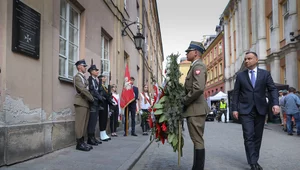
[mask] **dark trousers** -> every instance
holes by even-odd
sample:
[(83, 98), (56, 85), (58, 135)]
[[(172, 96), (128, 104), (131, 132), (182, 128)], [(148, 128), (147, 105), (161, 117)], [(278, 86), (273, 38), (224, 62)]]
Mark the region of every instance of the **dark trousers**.
[[(148, 121), (148, 117), (146, 118), (142, 118), (141, 123), (142, 131), (145, 132), (146, 132), (150, 129)], [(150, 112), (146, 109), (142, 109), (143, 112), (146, 112), (150, 114)]]
[(99, 113), (99, 127), (100, 131), (104, 131), (106, 130), (108, 115), (108, 104), (107, 102), (103, 102), (105, 103), (101, 104), (101, 106), (103, 109), (104, 110), (100, 110)]
[[(126, 107), (125, 112), (125, 120), (124, 129), (126, 134), (126, 122), (128, 122), (129, 113), (131, 115), (131, 134), (135, 133), (135, 121), (136, 109), (134, 108)], [(126, 110), (126, 109), (130, 109), (127, 111), (129, 112), (128, 116), (127, 117)]]
[(227, 122), (227, 110), (225, 109), (221, 109), (220, 121), (223, 113), (225, 117), (224, 123), (225, 122)]
[(297, 130), (297, 134), (300, 135), (300, 113), (298, 113), (291, 115), (292, 114), (287, 114), (287, 132), (290, 134), (294, 133), (293, 132), (293, 128), (292, 117), (294, 117), (296, 125)]
[(250, 114), (239, 114), (239, 119), (242, 125), (244, 141), (245, 148), (248, 164), (256, 164), (259, 158), (260, 150), (262, 139), (264, 127), (265, 119), (265, 115), (259, 115), (257, 111), (255, 107), (254, 107), (251, 112)]
[(110, 108), (111, 108), (113, 112), (110, 117), (110, 127), (111, 133), (115, 133), (118, 126), (118, 119), (119, 113), (119, 109), (118, 105), (114, 106), (110, 106)]
[(95, 130), (97, 122), (99, 111), (99, 105), (90, 104), (90, 114), (88, 123), (88, 127), (87, 128), (88, 134), (94, 134), (95, 132)]

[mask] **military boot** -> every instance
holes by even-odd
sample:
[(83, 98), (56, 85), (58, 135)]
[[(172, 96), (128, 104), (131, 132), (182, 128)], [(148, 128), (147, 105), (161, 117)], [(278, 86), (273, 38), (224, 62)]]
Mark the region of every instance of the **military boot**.
[(86, 147), (83, 143), (81, 138), (79, 139), (77, 139), (77, 143), (76, 148), (77, 150), (86, 151), (90, 151), (90, 149)]
[(195, 155), (193, 168), (192, 170), (204, 170), (205, 160), (205, 149), (196, 149), (195, 151)]

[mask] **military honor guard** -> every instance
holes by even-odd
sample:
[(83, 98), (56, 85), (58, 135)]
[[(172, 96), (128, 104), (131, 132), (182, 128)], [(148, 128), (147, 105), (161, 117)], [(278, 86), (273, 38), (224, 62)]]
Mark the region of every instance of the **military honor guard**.
[(89, 86), (89, 90), (92, 95), (94, 99), (94, 101), (92, 102), (90, 102), (90, 113), (87, 131), (88, 131), (88, 138), (87, 143), (91, 145), (97, 145), (103, 143), (95, 138), (95, 130), (99, 113), (99, 109), (100, 103), (104, 102), (103, 101), (103, 97), (99, 94), (99, 88), (98, 77), (97, 77), (99, 73), (97, 68), (96, 65), (91, 65), (88, 71), (90, 73), (90, 77), (88, 79)]
[(106, 82), (107, 77), (105, 75), (101, 74), (98, 78), (99, 78), (99, 82), (100, 86), (99, 91), (100, 95), (104, 97), (103, 100), (104, 98), (103, 102), (100, 103), (99, 116), (99, 120), (100, 136), (100, 140), (105, 141), (111, 140), (111, 138), (107, 135), (106, 130), (107, 123), (108, 117), (109, 108), (109, 104), (111, 104), (112, 98), (111, 100), (111, 95), (108, 89), (105, 84)]
[(201, 42), (191, 41), (191, 42), (187, 50), (186, 49), (187, 60), (192, 62), (191, 66), (187, 74), (184, 86), (185, 90), (185, 95), (182, 102), (183, 102), (184, 108), (183, 117), (187, 119), (187, 124), (190, 136), (194, 144), (194, 159), (193, 166), (192, 170), (203, 170), (205, 162), (205, 154), (204, 137), (203, 139), (205, 123), (206, 116), (209, 111), (209, 108), (206, 101), (204, 97), (204, 91), (207, 78), (207, 70), (205, 65), (202, 61), (202, 56), (205, 50)]
[(94, 98), (91, 94), (88, 89), (89, 84), (84, 75), (87, 66), (85, 60), (80, 60), (75, 63), (75, 64), (78, 71), (74, 78), (74, 86), (76, 90), (77, 94), (75, 96), (74, 107), (75, 105), (75, 131), (77, 142), (76, 148), (77, 150), (86, 151), (90, 151), (93, 147), (89, 145), (84, 142), (84, 133), (86, 132), (87, 126), (89, 119), (89, 102), (93, 102)]

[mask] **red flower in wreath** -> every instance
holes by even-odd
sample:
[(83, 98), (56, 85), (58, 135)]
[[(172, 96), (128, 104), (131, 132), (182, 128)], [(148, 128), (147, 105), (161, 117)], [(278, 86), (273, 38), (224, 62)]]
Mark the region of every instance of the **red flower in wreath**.
[(161, 131), (161, 127), (160, 127), (159, 123), (156, 123), (156, 138), (158, 138), (158, 136), (159, 136)]
[(153, 128), (153, 121), (150, 114), (148, 118), (149, 126), (151, 128)]
[(162, 125), (162, 127), (161, 127), (163, 132), (166, 132), (167, 131), (167, 127), (165, 123), (165, 121)]

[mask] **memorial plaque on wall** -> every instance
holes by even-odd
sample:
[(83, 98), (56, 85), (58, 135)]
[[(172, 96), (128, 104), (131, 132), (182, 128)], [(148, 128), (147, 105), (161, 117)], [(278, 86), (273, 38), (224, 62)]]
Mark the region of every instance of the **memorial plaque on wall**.
[(40, 13), (39, 13), (28, 6), (19, 0), (13, 0), (13, 13), (12, 34), (12, 51), (20, 53), (34, 58), (39, 59), (40, 45), (40, 31), (41, 17)]

